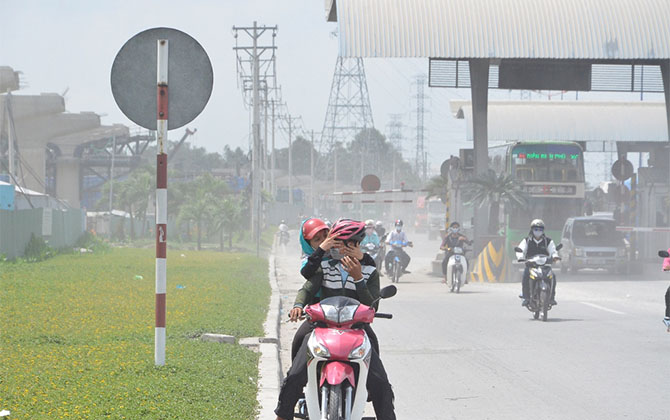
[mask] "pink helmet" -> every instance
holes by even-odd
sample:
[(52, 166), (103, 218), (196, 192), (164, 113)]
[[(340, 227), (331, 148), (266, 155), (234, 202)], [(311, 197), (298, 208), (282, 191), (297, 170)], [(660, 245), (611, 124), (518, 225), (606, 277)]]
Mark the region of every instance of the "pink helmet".
[(349, 219), (340, 219), (336, 221), (331, 230), (331, 235), (337, 235), (337, 239), (344, 241), (352, 241), (361, 242), (365, 237), (365, 223)]

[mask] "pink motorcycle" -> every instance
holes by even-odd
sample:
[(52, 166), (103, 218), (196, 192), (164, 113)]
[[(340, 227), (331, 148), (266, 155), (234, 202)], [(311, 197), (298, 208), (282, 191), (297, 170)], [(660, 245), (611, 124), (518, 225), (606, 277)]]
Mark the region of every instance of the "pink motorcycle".
[[(307, 365), (308, 379), (305, 389), (305, 399), (300, 401), (297, 418), (335, 420), (363, 420), (363, 414), (368, 395), (366, 387), (371, 350), (371, 343), (363, 328), (365, 324), (373, 323), (374, 317), (392, 319), (392, 314), (377, 313), (371, 306), (364, 305), (352, 298), (339, 296), (324, 299), (320, 302), (306, 307), (305, 312), (307, 319), (317, 325), (308, 340), (308, 358)], [(393, 297), (397, 291), (396, 287), (391, 285), (380, 290), (380, 299)]]

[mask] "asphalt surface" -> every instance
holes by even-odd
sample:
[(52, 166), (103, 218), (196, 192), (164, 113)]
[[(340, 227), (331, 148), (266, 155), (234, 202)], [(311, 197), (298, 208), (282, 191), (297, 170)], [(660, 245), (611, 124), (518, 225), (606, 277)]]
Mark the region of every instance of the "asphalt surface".
[[(394, 313), (394, 320), (377, 319), (373, 325), (380, 341), (382, 359), (396, 394), (397, 419), (670, 419), (670, 397), (667, 392), (670, 381), (670, 337), (661, 322), (664, 308), (663, 297), (670, 278), (659, 270), (645, 276), (613, 276), (603, 272), (581, 272), (576, 275), (558, 275), (557, 307), (550, 310), (548, 322), (533, 320), (530, 312), (520, 306), (520, 283), (495, 284), (479, 283), (465, 285), (459, 294), (450, 294), (440, 279), (429, 274), (439, 243), (426, 241), (424, 235), (411, 237), (417, 246), (407, 252), (414, 258), (408, 268), (413, 272), (400, 278), (397, 296), (382, 302), (380, 311)], [(292, 289), (301, 286), (295, 241), (277, 260), (284, 269), (285, 281), (279, 280), (284, 309), (292, 305)], [(282, 324), (282, 347), (283, 370), (288, 369), (288, 351), (292, 325)], [(382, 286), (389, 284), (388, 277), (382, 277)], [(290, 266), (295, 267), (297, 276), (293, 276)]]

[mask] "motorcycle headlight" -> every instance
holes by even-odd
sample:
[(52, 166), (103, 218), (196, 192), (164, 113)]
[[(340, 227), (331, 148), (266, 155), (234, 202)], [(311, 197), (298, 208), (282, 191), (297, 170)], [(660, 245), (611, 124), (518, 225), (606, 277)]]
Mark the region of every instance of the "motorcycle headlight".
[(583, 248), (575, 247), (574, 250), (575, 256), (579, 257), (583, 257), (584, 255), (584, 250)]
[(308, 341), (308, 347), (312, 354), (317, 357), (326, 358), (330, 357), (330, 354), (326, 346), (319, 341), (313, 332)]
[(363, 358), (367, 355), (370, 350), (371, 346), (369, 340), (365, 334), (363, 343), (358, 347), (351, 351), (349, 355), (349, 359), (359, 359)]

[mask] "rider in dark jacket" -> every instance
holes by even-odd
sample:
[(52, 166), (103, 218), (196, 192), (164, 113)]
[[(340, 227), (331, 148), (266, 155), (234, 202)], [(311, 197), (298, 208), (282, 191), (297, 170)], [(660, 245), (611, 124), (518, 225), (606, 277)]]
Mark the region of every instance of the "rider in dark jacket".
[[(294, 307), (290, 313), (291, 320), (296, 320), (302, 315), (304, 307), (312, 302), (317, 292), (321, 293), (321, 299), (333, 296), (345, 296), (353, 298), (366, 305), (371, 305), (379, 296), (379, 277), (375, 265), (363, 265), (355, 257), (343, 255), (337, 248), (332, 248), (331, 255), (332, 259), (321, 261), (321, 267), (312, 278), (306, 281), (296, 297)], [(294, 359), (291, 367), (281, 386), (278, 405), (275, 411), (278, 420), (293, 419), (293, 410), (307, 381), (307, 345), (310, 331), (314, 328), (306, 329), (301, 328), (297, 333), (303, 334), (302, 344)], [(383, 420), (395, 420), (392, 389), (377, 351), (373, 346), (371, 353), (369, 376), (366, 385), (378, 419)], [(344, 246), (351, 241), (356, 248), (364, 236), (365, 225), (361, 222), (344, 219), (334, 224), (331, 233), (336, 234)]]
[[(445, 251), (445, 257), (442, 263), (442, 272), (446, 275), (449, 258), (453, 255), (453, 250), (455, 247), (459, 247), (463, 248), (465, 244), (472, 244), (472, 241), (469, 241), (465, 235), (461, 234), (460, 229), (460, 222), (452, 222), (449, 227), (447, 234), (443, 240), (440, 249)], [(467, 281), (467, 275), (466, 277), (466, 283)]]
[[(536, 255), (546, 255), (553, 259), (558, 259), (558, 254), (554, 242), (544, 234), (545, 223), (540, 219), (536, 219), (531, 222), (531, 229), (527, 238), (521, 241), (518, 247), (520, 248), (522, 252), (517, 252), (517, 259), (529, 259)], [(522, 297), (523, 299), (522, 306), (528, 306), (529, 302), (530, 284), (530, 274), (529, 267), (526, 265), (523, 276), (522, 283)], [(556, 283), (556, 275), (554, 274), (553, 279), (551, 299), (551, 305), (555, 306), (558, 303), (555, 301)]]

